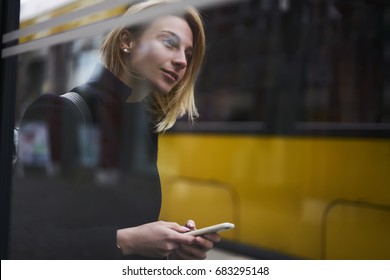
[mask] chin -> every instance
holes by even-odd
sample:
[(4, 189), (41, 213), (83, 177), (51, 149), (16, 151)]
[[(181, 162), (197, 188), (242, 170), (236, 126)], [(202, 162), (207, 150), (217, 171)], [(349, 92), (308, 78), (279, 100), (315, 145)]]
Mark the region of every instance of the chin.
[(162, 87), (157, 86), (155, 87), (154, 87), (156, 92), (158, 92), (160, 94), (164, 94), (164, 95), (169, 93), (174, 88), (172, 87)]

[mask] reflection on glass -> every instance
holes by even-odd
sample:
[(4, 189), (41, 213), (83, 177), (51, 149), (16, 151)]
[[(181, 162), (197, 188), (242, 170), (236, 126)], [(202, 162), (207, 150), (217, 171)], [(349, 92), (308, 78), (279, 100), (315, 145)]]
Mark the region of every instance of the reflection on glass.
[(41, 122), (30, 122), (25, 125), (19, 130), (18, 151), (18, 158), (20, 165), (42, 166), (45, 167), (51, 164), (50, 141), (49, 143), (48, 129), (45, 123)]
[[(48, 125), (32, 118), (30, 123), (23, 126), (19, 146), (19, 165), (15, 168), (13, 214), (24, 227), (42, 229), (48, 224), (65, 228), (79, 228), (82, 236), (66, 232), (65, 237), (76, 242), (67, 249), (63, 242), (58, 249), (68, 251), (80, 249), (89, 257), (85, 243), (94, 242), (100, 250), (100, 235), (90, 228), (144, 223), (140, 208), (148, 208), (150, 216), (158, 217), (161, 195), (155, 187), (163, 182), (167, 209), (163, 216), (180, 222), (187, 213), (197, 213), (206, 224), (225, 212), (241, 223), (231, 240), (260, 248), (267, 247), (281, 253), (283, 257), (295, 256), (312, 259), (326, 258), (321, 237), (321, 217), (331, 203), (341, 197), (350, 199), (347, 204), (358, 198), (369, 199), (372, 204), (381, 206), (387, 203), (389, 162), (385, 156), (388, 150), (388, 138), (373, 132), (378, 141), (370, 141), (360, 135), (341, 140), (325, 130), (326, 137), (320, 138), (296, 129), (296, 124), (354, 124), (360, 134), (364, 124), (388, 124), (390, 120), (390, 39), (389, 35), (390, 7), (384, 1), (296, 1), (250, 0), (203, 11), (207, 34), (207, 49), (205, 62), (197, 80), (195, 97), (200, 116), (195, 128), (209, 125), (205, 133), (166, 133), (160, 138), (159, 165), (161, 178), (157, 175), (157, 139), (147, 126), (150, 115), (145, 107), (122, 103), (103, 95), (85, 96), (95, 118), (91, 123), (84, 123), (69, 110), (57, 110), (57, 106), (45, 113), (52, 122)], [(99, 48), (104, 34), (19, 55), (16, 119), (20, 121), (27, 106), (44, 93), (62, 94), (86, 82), (95, 92), (108, 85), (113, 95), (121, 91), (121, 85), (99, 66)], [(357, 216), (350, 215), (349, 210), (335, 217), (331, 229), (335, 235), (330, 256), (341, 256), (345, 258), (389, 258), (382, 245), (387, 243), (388, 223), (375, 222), (389, 219), (385, 211), (365, 217), (372, 222), (368, 234), (383, 237), (360, 242), (369, 255), (348, 243), (354, 250), (344, 249), (355, 226), (365, 235)], [(225, 194), (229, 203), (217, 201), (219, 190)], [(54, 244), (61, 232), (54, 232), (48, 243)], [(340, 217), (349, 223), (350, 230), (345, 232)], [(213, 205), (218, 211), (206, 209), (203, 205)], [(129, 213), (136, 218), (130, 222), (126, 220)], [(96, 251), (92, 257), (100, 258), (101, 251)], [(101, 85), (97, 82), (103, 77), (108, 80)], [(51, 137), (50, 131), (54, 131), (61, 137)], [(115, 246), (110, 257), (117, 258)], [(54, 250), (49, 258), (59, 258)], [(37, 247), (46, 245), (38, 238)], [(105, 235), (106, 239), (115, 240), (113, 236)], [(145, 186), (135, 190), (130, 186)]]

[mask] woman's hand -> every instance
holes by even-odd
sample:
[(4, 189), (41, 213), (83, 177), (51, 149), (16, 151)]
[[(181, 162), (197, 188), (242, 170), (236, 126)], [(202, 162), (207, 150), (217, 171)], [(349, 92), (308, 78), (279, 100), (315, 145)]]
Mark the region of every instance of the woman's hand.
[(169, 222), (160, 221), (146, 224), (136, 227), (120, 229), (117, 232), (117, 244), (124, 255), (136, 254), (148, 257), (157, 258), (162, 258), (166, 257), (176, 250), (184, 246), (190, 246), (195, 243), (198, 244), (195, 237), (181, 234), (190, 230), (189, 228), (178, 225), (180, 224)]
[[(221, 239), (220, 234), (214, 233), (195, 237), (195, 241), (191, 244), (183, 244), (172, 253), (169, 257), (171, 259), (185, 259), (189, 260), (204, 259), (207, 257), (207, 252), (214, 247), (214, 243), (219, 242)], [(185, 226), (191, 230), (196, 230), (195, 222), (191, 220), (188, 220)]]

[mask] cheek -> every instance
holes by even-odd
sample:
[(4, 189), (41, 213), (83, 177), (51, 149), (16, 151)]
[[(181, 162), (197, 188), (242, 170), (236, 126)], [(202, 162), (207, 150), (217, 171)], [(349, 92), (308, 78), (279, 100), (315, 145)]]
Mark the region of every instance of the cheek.
[(148, 59), (147, 56), (149, 47), (146, 45), (140, 45), (135, 48), (136, 49), (131, 50), (131, 59), (130, 68), (132, 68), (134, 70), (139, 70), (139, 68), (143, 66)]
[(148, 56), (146, 55), (150, 52), (151, 48), (150, 44), (140, 43), (142, 44), (139, 44), (135, 50), (135, 56), (137, 57), (141, 57)]
[(164, 55), (165, 53), (163, 48), (157, 44), (153, 43), (147, 43), (149, 44), (144, 43), (146, 44), (140, 44), (137, 49), (137, 51), (135, 55), (135, 61), (139, 61), (141, 63), (145, 63), (149, 65), (154, 64), (159, 64), (163, 62), (164, 60)]

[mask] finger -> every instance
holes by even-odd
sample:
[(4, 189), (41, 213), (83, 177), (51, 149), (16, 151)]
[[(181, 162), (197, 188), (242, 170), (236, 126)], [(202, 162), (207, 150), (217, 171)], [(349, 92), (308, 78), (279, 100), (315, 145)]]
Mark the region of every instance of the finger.
[(187, 227), (179, 225), (179, 224), (171, 222), (172, 223), (167, 223), (167, 227), (171, 229), (180, 233), (184, 233), (190, 231), (191, 229)]
[(195, 243), (197, 247), (202, 249), (203, 250), (207, 250), (207, 251), (213, 248), (214, 247), (214, 243), (211, 241), (207, 239), (200, 236), (199, 236), (195, 238)]
[(180, 226), (177, 227), (171, 228), (169, 229), (173, 231), (169, 234), (169, 240), (179, 245), (190, 245), (194, 244), (195, 240), (195, 237), (190, 235), (182, 234), (189, 231), (189, 229), (184, 227)]
[(183, 245), (187, 245), (189, 246), (193, 245), (195, 241), (195, 237), (193, 236), (181, 234), (177, 234), (174, 241), (179, 244)]
[(192, 220), (188, 220), (185, 225), (187, 227), (192, 230), (195, 230), (196, 229), (196, 225), (194, 221)]
[(179, 224), (175, 223), (168, 223), (168, 228), (174, 231), (175, 234), (172, 234), (170, 238), (171, 238), (171, 241), (180, 244), (192, 245), (194, 243), (195, 239), (195, 237), (194, 236), (186, 235), (182, 234), (191, 230), (190, 229), (186, 227), (180, 226)]
[(204, 238), (214, 243), (216, 243), (220, 242), (222, 238), (221, 237), (219, 234), (215, 233), (211, 234), (206, 234), (202, 236)]
[(173, 255), (173, 259), (182, 260), (193, 260), (195, 259), (194, 256), (186, 254), (186, 253), (181, 250), (175, 250), (175, 252), (171, 255)]
[(176, 251), (181, 253), (181, 257), (182, 256), (188, 259), (204, 259), (207, 257), (207, 253), (209, 250), (207, 249), (195, 246), (189, 246), (183, 245), (178, 249)]

